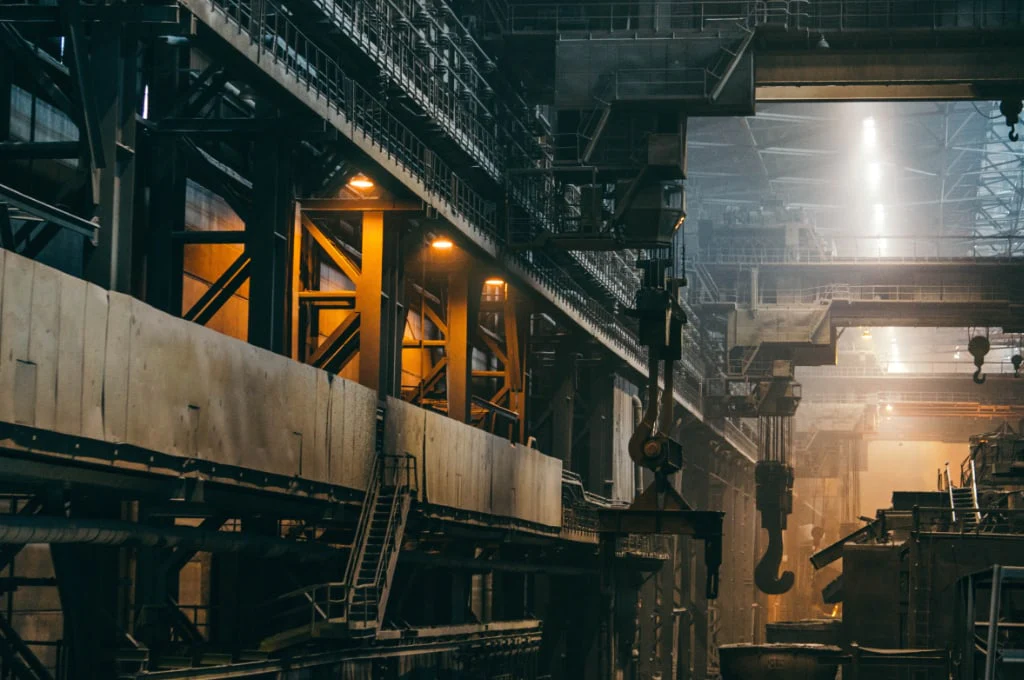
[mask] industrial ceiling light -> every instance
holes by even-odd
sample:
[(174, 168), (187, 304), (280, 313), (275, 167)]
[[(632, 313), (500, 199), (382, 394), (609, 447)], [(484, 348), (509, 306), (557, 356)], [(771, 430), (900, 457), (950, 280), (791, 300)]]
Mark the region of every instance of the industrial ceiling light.
[(491, 277), (486, 279), (484, 283), (489, 286), (502, 286), (506, 284), (505, 280), (499, 277)]
[(375, 185), (373, 181), (361, 172), (350, 179), (348, 183), (349, 186), (356, 189), (364, 190), (373, 188)]
[(885, 408), (887, 413), (892, 413), (894, 409), (893, 405), (891, 404), (887, 404)]
[(819, 40), (815, 46), (819, 49), (829, 49), (830, 45), (822, 33)]
[(449, 238), (443, 237), (437, 237), (432, 240), (430, 244), (433, 249), (440, 250), (449, 250), (453, 248), (454, 244)]
[(871, 340), (872, 336), (870, 329), (869, 329), (864, 328), (862, 332), (862, 339), (867, 340)]

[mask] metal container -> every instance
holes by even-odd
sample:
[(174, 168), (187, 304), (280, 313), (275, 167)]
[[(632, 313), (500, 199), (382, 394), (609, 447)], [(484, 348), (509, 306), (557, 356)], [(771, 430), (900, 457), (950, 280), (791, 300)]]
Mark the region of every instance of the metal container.
[(834, 646), (811, 644), (729, 644), (719, 646), (719, 651), (722, 680), (834, 680), (837, 672), (841, 650)]
[(766, 627), (766, 638), (768, 643), (797, 644), (813, 644), (842, 646), (842, 620), (837, 618), (806, 619), (805, 620), (768, 623)]

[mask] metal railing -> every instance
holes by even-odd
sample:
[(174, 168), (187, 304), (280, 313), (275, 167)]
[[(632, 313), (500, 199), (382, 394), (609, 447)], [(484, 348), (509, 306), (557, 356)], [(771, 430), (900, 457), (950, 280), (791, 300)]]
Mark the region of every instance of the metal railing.
[[(309, 98), (344, 116), (351, 127), (346, 133), (375, 147), (390, 162), (419, 182), (432, 203), (446, 207), (480, 237), (498, 246), (504, 242), (504, 233), (499, 224), (496, 205), (482, 196), (456, 173), (364, 87), (346, 75), (336, 60), (311, 41), (288, 16), (270, 2), (261, 3), (258, 14), (245, 0), (183, 0), (188, 8), (206, 4), (223, 17), (238, 35), (244, 35), (256, 53), (256, 60), (273, 60), (309, 92)], [(510, 270), (536, 282), (557, 303), (590, 327), (604, 344), (642, 370), (646, 363), (646, 352), (640, 347), (635, 334), (608, 307), (585, 292), (574, 277), (545, 252), (505, 253), (504, 263)], [(617, 269), (612, 273), (593, 263), (590, 269), (604, 282), (619, 281), (617, 299), (631, 304), (636, 278), (623, 276)], [(531, 200), (550, 199), (549, 177), (541, 183), (525, 185)], [(684, 386), (679, 394), (699, 402), (699, 390)], [(681, 367), (676, 381), (679, 386), (688, 385)], [(551, 224), (548, 213), (536, 211), (538, 219), (547, 215), (545, 224)], [(525, 189), (512, 186), (510, 196)], [(582, 261), (592, 263), (594, 259), (588, 257)]]
[(628, 100), (632, 101), (665, 99), (672, 100), (703, 100), (707, 98), (711, 88), (715, 81), (709, 70), (705, 68), (646, 68), (644, 69), (623, 69), (615, 71), (611, 80), (611, 101)]
[[(838, 283), (830, 285), (800, 289), (762, 291), (758, 299), (758, 304), (775, 305), (817, 306), (837, 302), (884, 302), (939, 303), (1006, 302), (1024, 297), (1024, 293), (1015, 295), (1005, 286), (942, 285), (850, 285)], [(721, 301), (741, 303), (749, 302), (750, 296), (748, 291), (726, 290), (720, 292)]]
[(750, 28), (769, 25), (782, 28), (825, 32), (846, 31), (944, 30), (1018, 27), (1024, 23), (1024, 7), (1015, 2), (987, 2), (983, 0), (926, 0), (911, 2), (904, 0), (814, 0), (750, 0), (746, 2), (726, 0), (693, 0), (663, 4), (588, 2), (508, 2), (502, 13), (504, 30), (513, 33), (548, 33), (703, 32), (722, 30), (723, 24), (741, 25)]
[(788, 26), (810, 0), (692, 0), (688, 1), (659, 4), (594, 2), (572, 3), (566, 2), (506, 2), (503, 14), (505, 31), (513, 33), (603, 33), (651, 31), (719, 32), (732, 26), (750, 29), (760, 25)]
[(873, 264), (931, 264), (940, 263), (991, 264), (1024, 262), (1024, 257), (996, 256), (961, 256), (913, 255), (900, 256), (861, 254), (839, 256), (824, 248), (727, 248), (717, 247), (694, 250), (688, 249), (687, 265), (699, 263), (705, 265), (750, 265), (773, 264), (812, 264), (825, 263), (848, 264), (862, 263)]
[(1024, 534), (1024, 509), (1017, 509), (985, 507), (977, 508), (981, 519), (977, 523), (955, 519), (956, 513), (953, 507), (914, 507), (910, 512), (904, 511), (880, 510), (879, 514), (884, 515), (888, 526), (897, 527), (905, 523), (908, 513), (910, 521), (906, 527), (917, 533), (950, 533), (973, 534), (990, 533), (1019, 535)]
[[(902, 361), (866, 366), (802, 366), (797, 368), (797, 379), (808, 377), (907, 377), (934, 376), (941, 379), (953, 375), (966, 375), (974, 373), (976, 368), (969, 358), (962, 361)], [(1013, 375), (1014, 369), (1011, 361), (985, 361), (984, 369), (985, 375)]]
[[(525, 175), (505, 176), (506, 168), (551, 167), (551, 154), (539, 144), (527, 121), (501, 101), (476, 67), (478, 63), (495, 65), (463, 28), (461, 34), (440, 32), (446, 49), (440, 50), (417, 26), (432, 24), (437, 31), (448, 26), (413, 0), (368, 3), (361, 0), (313, 0), (335, 26), (370, 57), (386, 77), (403, 91), (496, 182), (504, 182), (514, 206), (526, 214), (534, 230), (558, 231), (562, 221), (572, 219), (573, 206), (558, 199), (551, 176)], [(605, 288), (622, 304), (629, 304), (636, 289), (625, 285), (631, 277), (601, 266), (616, 258), (607, 254), (571, 253), (597, 284)]]
[[(876, 405), (933, 403), (952, 404), (977, 404), (986, 405), (981, 401), (985, 393), (948, 391), (920, 392), (905, 392), (886, 391), (867, 393), (826, 393), (816, 392), (803, 395), (802, 402), (806, 403)], [(1024, 404), (1024, 395), (1016, 396), (1001, 395), (993, 399), (1000, 403), (991, 406)]]

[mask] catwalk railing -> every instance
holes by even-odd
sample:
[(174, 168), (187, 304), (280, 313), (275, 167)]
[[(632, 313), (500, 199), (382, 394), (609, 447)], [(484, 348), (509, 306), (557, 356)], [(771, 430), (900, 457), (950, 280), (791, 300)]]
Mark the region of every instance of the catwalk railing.
[(903, 256), (896, 256), (877, 254), (860, 254), (840, 256), (824, 249), (810, 248), (758, 248), (705, 248), (697, 250), (688, 250), (687, 264), (716, 265), (818, 264), (922, 264), (1011, 264), (1024, 263), (1024, 257), (992, 256), (945, 256), (912, 254)]
[[(372, 148), (422, 186), (431, 203), (464, 221), (475, 237), (493, 245), (506, 267), (536, 284), (545, 295), (595, 334), (599, 341), (643, 373), (647, 354), (640, 346), (633, 330), (607, 305), (586, 292), (574, 277), (546, 252), (503, 252), (504, 236), (495, 204), (480, 194), (358, 82), (347, 76), (337, 61), (312, 41), (288, 16), (271, 3), (262, 4), (263, 12), (253, 13), (253, 6), (241, 0), (183, 0), (185, 5), (195, 11), (214, 28), (237, 42), (246, 41), (249, 55), (259, 63), (271, 61), (280, 67), (306, 91), (297, 95), (345, 118), (344, 131), (356, 141)], [(703, 377), (692, 369), (688, 378), (686, 369), (677, 367), (677, 397), (699, 414), (700, 384)], [(619, 299), (631, 305), (632, 297), (619, 269), (600, 272), (606, 280), (619, 282)], [(223, 16), (226, 23), (221, 29), (217, 15)], [(537, 187), (536, 196), (545, 193)]]
[[(416, 2), (395, 0), (373, 3), (350, 0), (311, 0), (333, 25), (375, 63), (387, 79), (397, 86), (495, 182), (505, 187), (512, 202), (531, 221), (531, 230), (560, 231), (564, 221), (573, 219), (573, 206), (560, 197), (554, 178), (544, 174), (505, 174), (509, 168), (550, 168), (551, 154), (538, 143), (536, 133), (530, 130), (530, 122), (504, 103), (477, 68), (478, 63), (495, 70), (493, 62), (463, 30), (461, 35), (447, 32), (447, 24), (434, 17), (435, 12)], [(594, 281), (607, 290), (621, 304), (630, 304), (636, 288), (626, 285), (636, 275), (608, 267), (622, 257), (579, 252), (570, 254)], [(432, 24), (440, 33), (446, 49), (440, 50), (420, 28)], [(622, 88), (637, 87), (641, 84), (625, 81)], [(529, 110), (520, 100), (518, 109)]]
[[(809, 394), (805, 393), (802, 399), (802, 403), (839, 404), (854, 404), (860, 406), (875, 404), (881, 405), (930, 403), (943, 404), (985, 404), (987, 400), (984, 394), (953, 391), (909, 392), (884, 391), (886, 392), (852, 393), (827, 393), (817, 392)], [(1024, 405), (1024, 395), (1012, 396), (1001, 395), (992, 397), (990, 401), (991, 405)]]
[[(963, 351), (964, 359), (959, 361), (895, 361), (885, 365), (861, 366), (802, 366), (797, 368), (797, 379), (808, 377), (892, 377), (897, 378), (920, 377), (931, 377), (938, 379), (957, 377), (974, 373), (976, 369), (968, 353)], [(986, 360), (983, 371), (987, 375), (1005, 375), (1010, 376), (1014, 374), (1014, 368), (1010, 360)]]
[[(1024, 299), (1024, 292), (1016, 293), (1008, 286), (936, 285), (858, 285), (835, 284), (801, 289), (786, 289), (765, 291), (758, 298), (758, 304), (783, 306), (790, 305), (809, 306), (824, 305), (834, 302), (887, 302), (910, 303), (960, 303), (1005, 302)], [(720, 292), (720, 300), (725, 302), (750, 303), (750, 294), (745, 291), (726, 290)]]
[(866, 31), (988, 29), (1018, 27), (1024, 24), (1024, 8), (1019, 3), (978, 0), (925, 0), (918, 2), (892, 0), (868, 3), (861, 0), (759, 0), (740, 1), (726, 0), (694, 0), (670, 3), (548, 2), (505, 2), (493, 0), (503, 8), (495, 13), (503, 31), (510, 33), (606, 33), (643, 31), (670, 32), (716, 32), (728, 25), (740, 25), (750, 29), (762, 26), (825, 32), (840, 31)]

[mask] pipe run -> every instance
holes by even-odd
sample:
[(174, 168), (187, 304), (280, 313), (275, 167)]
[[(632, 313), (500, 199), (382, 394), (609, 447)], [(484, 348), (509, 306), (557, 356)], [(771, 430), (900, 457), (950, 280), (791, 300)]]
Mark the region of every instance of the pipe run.
[(153, 527), (125, 521), (70, 518), (47, 516), (0, 516), (0, 544), (22, 545), (29, 544), (82, 544), (155, 548), (180, 548), (205, 552), (243, 553), (266, 558), (296, 555), (301, 561), (342, 559), (343, 551), (330, 546), (307, 541), (303, 542), (239, 532), (211, 531), (183, 526)]

